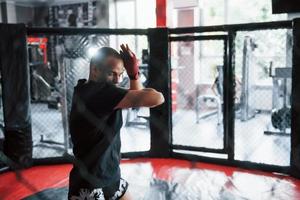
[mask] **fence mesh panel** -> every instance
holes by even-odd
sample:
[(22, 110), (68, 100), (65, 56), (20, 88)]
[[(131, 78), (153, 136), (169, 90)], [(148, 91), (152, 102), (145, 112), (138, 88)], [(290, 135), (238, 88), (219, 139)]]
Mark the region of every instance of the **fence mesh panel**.
[(173, 115), (172, 119), (173, 129), (173, 144), (198, 147), (217, 148), (223, 148), (223, 112), (222, 108), (223, 102), (223, 70), (224, 44), (224, 40), (207, 40), (203, 41), (184, 41), (171, 43), (172, 75), (171, 79), (172, 85), (172, 111)]
[[(234, 121), (235, 147), (234, 152), (236, 160), (246, 161), (283, 166), (289, 166), (290, 160), (291, 100), (292, 44), (292, 31), (288, 29), (268, 29), (256, 31), (237, 31), (234, 43), (234, 54), (228, 56), (234, 56), (234, 64), (229, 67), (234, 67), (234, 111), (235, 117)], [(172, 84), (173, 144), (196, 147), (223, 148), (223, 76), (223, 67), (224, 45), (222, 41), (211, 40), (207, 41), (171, 42)], [(194, 154), (215, 157), (202, 152), (189, 152)]]
[(235, 145), (235, 159), (275, 165), (288, 166), (290, 162), (290, 138), (291, 116), (290, 104), (291, 92), (292, 43), (292, 30), (282, 29), (272, 30), (263, 30), (257, 31), (237, 32), (235, 43)]
[[(73, 89), (79, 79), (88, 78), (89, 72), (89, 63), (93, 53), (95, 50), (104, 46), (109, 46), (118, 49), (120, 44), (125, 43), (129, 45), (134, 52), (136, 52), (137, 57), (141, 62), (141, 79), (146, 86), (148, 78), (148, 64), (142, 64), (142, 51), (148, 51), (148, 44), (146, 36), (140, 36), (128, 35), (124, 36), (116, 35), (102, 35), (85, 35), (63, 36), (64, 35), (51, 36), (47, 38), (49, 42), (47, 48), (48, 64), (44, 59), (46, 55), (41, 49), (41, 43), (37, 42), (31, 42), (28, 44), (31, 57), (30, 62), (31, 98), (33, 145), (34, 145), (33, 154), (34, 158), (40, 158), (61, 156), (66, 152), (71, 153), (71, 149), (72, 145), (70, 141), (68, 127), (68, 117), (71, 105)], [(150, 149), (149, 110), (144, 108), (123, 109), (123, 126), (121, 130), (122, 152), (146, 151)], [(128, 89), (129, 83), (129, 79), (125, 76), (120, 86)]]

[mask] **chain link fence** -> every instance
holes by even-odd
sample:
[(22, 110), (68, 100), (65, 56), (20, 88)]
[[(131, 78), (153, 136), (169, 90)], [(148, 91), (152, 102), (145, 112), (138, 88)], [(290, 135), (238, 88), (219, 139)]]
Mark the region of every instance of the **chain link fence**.
[[(147, 54), (148, 50), (147, 36), (121, 35), (108, 35), (75, 35), (68, 36), (62, 35), (50, 36), (45, 40), (50, 41), (46, 48), (48, 52), (42, 51), (40, 42), (29, 43), (31, 92), (32, 129), (33, 139), (33, 158), (42, 158), (62, 156), (66, 152), (71, 153), (72, 146), (69, 135), (68, 124), (68, 118), (71, 106), (73, 89), (79, 79), (88, 79), (89, 71), (89, 62), (94, 52), (99, 48), (105, 46), (109, 46), (118, 49), (120, 44), (124, 43), (128, 44), (140, 60), (141, 80), (146, 87), (148, 76), (148, 65), (146, 61), (142, 62), (142, 55)], [(122, 152), (128, 152), (145, 151), (150, 150), (149, 109), (141, 108), (123, 109), (123, 126), (121, 130)], [(129, 88), (129, 79), (125, 75), (119, 87)], [(45, 57), (49, 58), (45, 63)]]
[[(290, 161), (291, 105), (292, 40), (292, 33), (290, 29), (268, 29), (256, 31), (237, 31), (234, 40), (234, 54), (229, 56), (234, 58), (233, 68), (234, 106), (234, 132), (235, 138), (234, 159), (244, 161), (282, 166), (289, 166)], [(201, 152), (200, 147), (208, 148), (214, 150), (226, 148), (224, 139), (223, 110), (224, 53), (226, 53), (223, 40), (197, 40), (192, 41), (171, 41), (171, 59), (172, 71), (171, 75), (172, 89), (172, 135), (172, 145), (180, 145), (185, 147), (176, 146), (176, 148), (192, 149), (189, 147), (198, 147), (192, 151), (181, 151), (181, 153), (191, 153), (210, 157), (225, 158), (220, 154), (212, 154)]]
[(249, 31), (237, 32), (235, 42), (235, 106), (235, 159), (260, 163), (284, 166), (289, 166), (290, 162), (290, 149), (291, 117), (291, 92), (292, 46), (292, 34), (291, 30), (285, 29), (270, 29), (272, 30)]
[(223, 149), (223, 111), (222, 107), (223, 103), (223, 84), (224, 40), (202, 40), (200, 41), (189, 41), (171, 42), (172, 81), (172, 102), (177, 104), (172, 108), (173, 118), (173, 144), (198, 147), (215, 148)]

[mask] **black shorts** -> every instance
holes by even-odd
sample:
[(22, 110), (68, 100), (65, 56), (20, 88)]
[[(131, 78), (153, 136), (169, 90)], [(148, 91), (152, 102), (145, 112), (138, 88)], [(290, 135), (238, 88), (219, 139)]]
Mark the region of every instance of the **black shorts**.
[(100, 188), (90, 189), (84, 188), (80, 188), (78, 192), (78, 195), (72, 195), (70, 193), (68, 199), (71, 200), (85, 199), (102, 200), (118, 200), (124, 195), (127, 190), (128, 186), (128, 182), (125, 180), (121, 178), (120, 181), (116, 182), (116, 183), (106, 187)]

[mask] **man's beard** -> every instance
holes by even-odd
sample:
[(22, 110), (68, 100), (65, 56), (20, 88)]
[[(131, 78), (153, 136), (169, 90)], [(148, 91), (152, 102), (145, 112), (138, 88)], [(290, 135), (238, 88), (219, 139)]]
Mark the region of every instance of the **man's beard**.
[(97, 82), (104, 82), (108, 83), (113, 84), (116, 86), (120, 86), (120, 83), (114, 83), (113, 80), (108, 79), (108, 77), (106, 76), (99, 76), (97, 80)]
[(96, 80), (98, 82), (111, 82), (104, 73), (103, 75), (98, 76)]

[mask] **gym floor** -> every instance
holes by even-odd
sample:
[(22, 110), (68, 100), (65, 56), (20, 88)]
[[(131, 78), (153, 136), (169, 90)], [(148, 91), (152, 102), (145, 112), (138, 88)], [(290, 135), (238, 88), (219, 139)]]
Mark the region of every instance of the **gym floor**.
[[(254, 117), (246, 121), (242, 121), (236, 117), (235, 122), (235, 159), (245, 161), (250, 161), (260, 163), (270, 164), (282, 166), (288, 166), (290, 161), (290, 134), (282, 135), (268, 135), (263, 133), (268, 129), (273, 130), (269, 128), (271, 120), (270, 114), (266, 113), (257, 113)], [(178, 110), (175, 121), (173, 119), (173, 143), (182, 145), (202, 147), (213, 148), (223, 148), (223, 128), (222, 124), (218, 125), (217, 122), (217, 115), (215, 114), (200, 120), (198, 124), (196, 122), (196, 116), (194, 111), (190, 110)], [(212, 156), (222, 158), (222, 155), (210, 155)]]
[[(134, 199), (143, 200), (191, 199), (203, 199), (207, 200), (226, 199), (234, 200), (245, 199), (261, 200), (274, 199), (286, 199), (293, 200), (300, 199), (300, 180), (277, 174), (268, 173), (251, 170), (243, 170), (238, 168), (228, 167), (210, 164), (171, 159), (132, 159), (122, 161), (121, 168), (123, 177), (129, 182), (129, 190)], [(71, 168), (70, 164), (59, 165), (37, 166), (17, 172), (8, 172), (0, 174), (0, 199), (5, 200), (25, 199), (31, 200), (44, 199), (42, 200), (52, 199), (61, 200), (66, 198), (68, 187), (68, 175)]]

